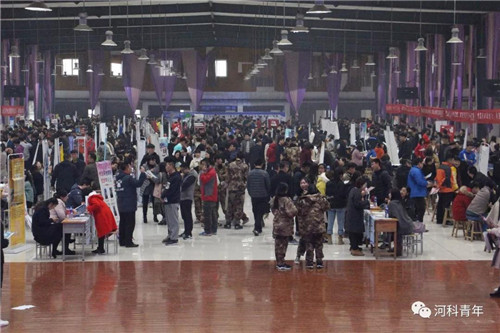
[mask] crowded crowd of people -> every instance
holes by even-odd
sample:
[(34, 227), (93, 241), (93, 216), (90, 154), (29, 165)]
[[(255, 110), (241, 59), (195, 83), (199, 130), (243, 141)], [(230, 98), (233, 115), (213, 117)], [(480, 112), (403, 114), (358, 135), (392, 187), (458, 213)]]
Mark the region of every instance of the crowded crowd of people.
[[(28, 208), (34, 207), (32, 232), (36, 241), (53, 244), (53, 257), (61, 253), (56, 249), (62, 237), (58, 223), (64, 218), (65, 207), (77, 207), (90, 192), (100, 190), (96, 162), (105, 159), (110, 160), (115, 178), (120, 223), (118, 228), (120, 246), (137, 247), (133, 240), (138, 202), (142, 202), (142, 223), (159, 223), (168, 229), (163, 244), (170, 245), (193, 238), (193, 225), (199, 223), (204, 227), (199, 237), (210, 237), (218, 234), (219, 228), (244, 230), (250, 219), (244, 205), (246, 192), (250, 197), (254, 224), (252, 232), (257, 238), (263, 231), (265, 217), (272, 212), (274, 219), (272, 233), (275, 239), (277, 270), (291, 269), (284, 259), (288, 244), (297, 244), (296, 263), (304, 254), (307, 268), (323, 268), (323, 244), (344, 245), (347, 236), (352, 256), (363, 256), (364, 228), (363, 210), (373, 206), (387, 205), (390, 217), (398, 217), (398, 237), (414, 232), (415, 222), (423, 222), (427, 208), (436, 202), (436, 222), (443, 225), (445, 210), (453, 204), (454, 219), (482, 221), (489, 228), (484, 218), (497, 197), (500, 180), (500, 150), (495, 137), (480, 139), (465, 136), (463, 129), (451, 137), (446, 130), (438, 131), (431, 125), (420, 130), (404, 123), (392, 127), (398, 142), (398, 165), (391, 165), (383, 130), (387, 124), (367, 120), (367, 137), (357, 137), (356, 144), (350, 144), (350, 120), (338, 119), (339, 139), (315, 125), (310, 127), (290, 122), (279, 122), (276, 127), (267, 127), (266, 122), (245, 116), (230, 118), (216, 116), (204, 121), (204, 127), (195, 129), (192, 121), (179, 122), (169, 139), (167, 156), (160, 157), (160, 148), (148, 142), (145, 156), (137, 156), (137, 142), (132, 130), (136, 128), (134, 119), (125, 126), (114, 119), (107, 123), (108, 133), (106, 142), (95, 143), (93, 131), (100, 119), (65, 120), (57, 126), (38, 122), (24, 123), (2, 131), (0, 160), (1, 176), (6, 175), (8, 154), (24, 153), (26, 168), (26, 189)], [(55, 193), (54, 197), (44, 201), (43, 155), (39, 143), (46, 139), (51, 153), (49, 160), (50, 186)], [(481, 173), (476, 165), (478, 147), (488, 145), (491, 172)], [(59, 138), (63, 159), (53, 166), (54, 138)], [(86, 135), (86, 149), (70, 146), (71, 138)], [(155, 132), (159, 132), (160, 121), (140, 120), (143, 125), (147, 122)], [(100, 239), (117, 228), (108, 223), (99, 235)], [(391, 249), (390, 240), (380, 244), (401, 255), (401, 247)], [(100, 242), (95, 253), (102, 254), (104, 250)]]

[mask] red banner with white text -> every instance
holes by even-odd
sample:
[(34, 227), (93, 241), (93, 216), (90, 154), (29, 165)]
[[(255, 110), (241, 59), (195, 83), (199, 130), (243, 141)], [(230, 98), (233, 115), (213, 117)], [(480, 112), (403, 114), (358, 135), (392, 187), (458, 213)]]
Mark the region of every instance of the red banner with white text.
[(414, 116), (419, 116), (441, 120), (444, 120), (460, 122), (486, 124), (500, 124), (500, 109), (474, 110), (458, 110), (434, 107), (412, 106), (397, 104), (388, 104), (385, 111), (389, 114), (402, 114)]
[(23, 116), (24, 114), (25, 107), (23, 106), (14, 106), (2, 105), (1, 108), (1, 115), (4, 116), (9, 116), (14, 117), (19, 116)]

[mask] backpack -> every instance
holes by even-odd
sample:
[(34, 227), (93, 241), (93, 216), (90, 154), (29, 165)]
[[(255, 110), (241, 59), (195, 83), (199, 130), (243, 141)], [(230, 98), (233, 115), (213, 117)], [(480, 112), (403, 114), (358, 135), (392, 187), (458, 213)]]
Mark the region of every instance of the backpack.
[(444, 170), (445, 174), (445, 178), (442, 185), (445, 187), (451, 188), (452, 184), (451, 183), (451, 168), (447, 165), (443, 165), (443, 164), (438, 168)]

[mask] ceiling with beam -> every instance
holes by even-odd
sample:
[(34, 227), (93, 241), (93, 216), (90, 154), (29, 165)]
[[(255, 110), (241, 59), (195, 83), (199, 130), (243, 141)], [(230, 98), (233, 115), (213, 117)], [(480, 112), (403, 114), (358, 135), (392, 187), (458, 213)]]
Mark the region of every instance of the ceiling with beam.
[[(105, 30), (112, 30), (117, 47), (111, 49), (118, 51), (122, 49), (124, 40), (131, 40), (133, 49), (185, 48), (192, 47), (226, 47), (271, 48), (273, 39), (280, 39), (280, 29), (292, 29), (296, 24), (297, 11), (305, 14), (305, 25), (309, 29), (309, 33), (296, 34), (290, 33), (289, 38), (294, 44), (284, 49), (322, 51), (342, 51), (345, 44), (346, 52), (364, 53), (387, 50), (390, 45), (396, 46), (406, 41), (414, 41), (421, 35), (432, 33), (441, 33), (448, 39), (453, 24), (484, 25), (484, 13), (499, 10), (499, 1), (323, 1), (332, 13), (318, 15), (304, 13), (315, 4), (314, 1), (200, 0), (131, 0), (43, 1), (53, 10), (49, 12), (34, 12), (23, 9), (32, 1), (17, 1), (1, 0), (1, 39), (20, 38), (22, 45), (39, 44), (42, 50), (47, 49), (63, 52), (102, 48)], [(80, 32), (72, 30), (78, 23), (78, 16), (81, 11), (88, 14), (87, 22), (93, 32)]]

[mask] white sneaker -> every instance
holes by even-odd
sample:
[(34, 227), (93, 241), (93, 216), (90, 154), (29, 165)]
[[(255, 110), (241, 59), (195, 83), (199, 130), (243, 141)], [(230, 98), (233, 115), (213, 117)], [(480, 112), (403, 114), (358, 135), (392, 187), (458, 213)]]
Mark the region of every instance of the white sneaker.
[(3, 320), (0, 319), (0, 327), (8, 326), (9, 325), (9, 321)]

